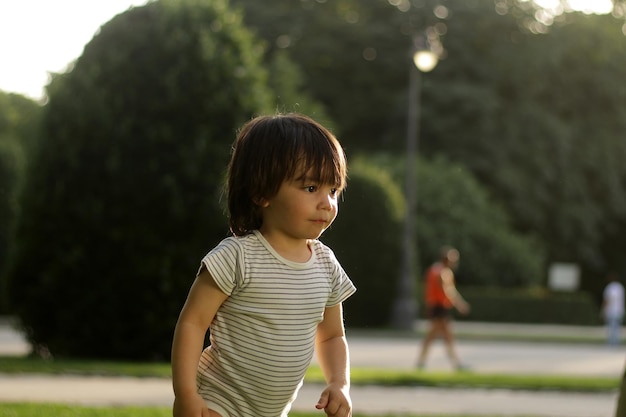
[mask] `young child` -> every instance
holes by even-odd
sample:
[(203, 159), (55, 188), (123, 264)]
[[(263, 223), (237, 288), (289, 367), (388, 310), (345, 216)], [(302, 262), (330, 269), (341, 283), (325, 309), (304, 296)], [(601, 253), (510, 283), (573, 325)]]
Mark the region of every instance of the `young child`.
[[(346, 161), (342, 147), (332, 133), (308, 117), (295, 114), (256, 117), (244, 125), (237, 137), (228, 169), (227, 192), (230, 229), (234, 236), (226, 238), (204, 257), (177, 323), (173, 339), (172, 360), (175, 417), (257, 417), (286, 416), (297, 394), (315, 350), (327, 383), (315, 408), (324, 410), (328, 416), (351, 416), (351, 401), (349, 395), (349, 356), (343, 323), (342, 302), (356, 290), (330, 249), (316, 239), (331, 225), (337, 214), (339, 196), (346, 183)], [(202, 350), (206, 331), (210, 327), (210, 346)]]

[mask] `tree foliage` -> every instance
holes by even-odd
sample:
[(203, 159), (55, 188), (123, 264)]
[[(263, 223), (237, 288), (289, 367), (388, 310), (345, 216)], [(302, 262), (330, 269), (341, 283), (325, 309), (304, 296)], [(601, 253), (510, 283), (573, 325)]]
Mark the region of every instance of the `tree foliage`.
[(9, 94), (0, 92), (0, 295), (0, 312), (5, 311), (6, 299), (5, 301), (6, 291), (4, 287), (4, 272), (9, 254), (13, 247), (13, 241), (14, 223), (19, 211), (18, 196), (23, 177), (26, 164), (26, 156), (35, 145), (37, 134), (38, 121), (41, 110), (38, 104), (31, 100), (16, 94)]
[[(549, 262), (574, 262), (583, 266), (583, 289), (599, 291), (595, 278), (606, 268), (626, 269), (621, 253), (626, 245), (624, 224), (624, 143), (622, 139), (626, 94), (623, 87), (626, 47), (621, 20), (610, 16), (540, 10), (532, 1), (502, 0), (458, 0), (390, 2), (383, 0), (318, 2), (302, 1), (297, 8), (287, 0), (277, 0), (275, 16), (259, 2), (236, 0), (245, 10), (246, 22), (270, 44), (269, 52), (283, 49), (304, 70), (313, 95), (325, 104), (349, 152), (384, 150), (401, 152), (406, 123), (406, 97), (412, 36), (433, 25), (440, 35), (445, 50), (435, 71), (423, 76), (421, 153), (429, 158), (442, 154), (468, 169), (509, 214), (515, 233), (537, 235), (546, 251), (543, 278)], [(616, 3), (615, 17), (621, 17), (622, 1)]]
[(276, 106), (280, 113), (295, 112), (307, 115), (318, 121), (328, 128), (333, 129), (335, 125), (328, 115), (325, 107), (318, 101), (311, 97), (306, 87), (303, 74), (299, 66), (294, 63), (285, 53), (278, 52), (273, 55), (271, 61), (267, 65), (269, 72), (269, 85), (275, 96)]
[(295, 5), (292, 0), (274, 0), (270, 9), (265, 3), (252, 0), (233, 0), (233, 4), (241, 7), (245, 14), (245, 22), (268, 43), (268, 58), (283, 50), (303, 69), (311, 94), (325, 105), (330, 116), (337, 124), (337, 131), (347, 149), (357, 151), (393, 146), (397, 149), (399, 145), (398, 134), (404, 128), (402, 109), (404, 105), (412, 33), (434, 18), (431, 7), (437, 3), (432, 0), (419, 2), (418, 6), (405, 11), (393, 6), (386, 0), (342, 0), (323, 2), (304, 0)]
[[(608, 16), (570, 15), (568, 24), (556, 26), (546, 35), (537, 36), (515, 32), (516, 21), (511, 16), (481, 21), (481, 9), (458, 9), (446, 37), (448, 57), (431, 77), (425, 93), (428, 101), (424, 125), (424, 150), (427, 154), (444, 153), (468, 167), (510, 213), (517, 231), (535, 233), (546, 246), (548, 261), (573, 262), (582, 265), (585, 271), (584, 289), (599, 290), (595, 278), (605, 268), (625, 268), (619, 248), (624, 242), (617, 230), (623, 226), (626, 171), (622, 162), (626, 156), (625, 145), (620, 132), (624, 132), (626, 92), (619, 80), (624, 77), (626, 40), (619, 29), (620, 23)], [(475, 32), (468, 37), (469, 23)]]
[(49, 102), (45, 107), (44, 136), (28, 174), (18, 231), (19, 245), (11, 272), (11, 298), (32, 343), (47, 347), (56, 355), (120, 358), (168, 358), (173, 326), (200, 259), (228, 231), (220, 202), (222, 177), (236, 128), (253, 115), (273, 110), (265, 72), (259, 65), (262, 52), (225, 1), (163, 0), (124, 12), (103, 26), (68, 73), (58, 75), (49, 86)]
[[(626, 246), (626, 142), (622, 140), (626, 119), (626, 93), (623, 81), (626, 56), (622, 22), (611, 17), (573, 13), (555, 14), (549, 31), (540, 28), (547, 23), (530, 1), (514, 0), (333, 0), (274, 0), (271, 7), (256, 0), (231, 0), (243, 13), (229, 11), (227, 1), (161, 0), (122, 14), (103, 26), (70, 73), (58, 75), (50, 86), (42, 145), (29, 172), (18, 235), (19, 245), (11, 275), (16, 293), (15, 299), (36, 343), (55, 345), (60, 353), (78, 351), (74, 340), (87, 341), (92, 355), (122, 355), (126, 341), (150, 326), (161, 328), (145, 345), (132, 345), (132, 355), (165, 355), (174, 319), (200, 256), (227, 232), (218, 199), (222, 172), (235, 127), (255, 112), (299, 110), (333, 126), (350, 156), (381, 151), (400, 156), (405, 138), (407, 87), (413, 36), (434, 25), (446, 48), (435, 71), (425, 75), (421, 93), (420, 180), (419, 261), (423, 266), (432, 261), (440, 242), (456, 244), (462, 250), (461, 283), (529, 285), (544, 277), (549, 261), (577, 262), (584, 267), (583, 288), (598, 290), (600, 269), (626, 270), (623, 251)], [(386, 199), (373, 168), (357, 168), (338, 222), (327, 236), (337, 240), (339, 257), (362, 284), (359, 297), (382, 290), (374, 280), (398, 273), (360, 266), (361, 247), (344, 249), (342, 234), (382, 221), (350, 205), (353, 197), (366, 192), (369, 183)], [(96, 319), (117, 324), (137, 315), (139, 322), (122, 326), (104, 343), (96, 335), (108, 334), (110, 327), (82, 325)], [(377, 255), (394, 257), (399, 238), (384, 233)], [(398, 158), (390, 164), (375, 158), (375, 163), (400, 179)], [(82, 307), (65, 312), (57, 307), (67, 299), (81, 300)], [(240, 15), (265, 44), (255, 43), (241, 25)], [(375, 213), (392, 213), (377, 201)], [(38, 311), (27, 311), (26, 306), (37, 299)], [(372, 271), (372, 278), (360, 278), (362, 270)], [(275, 100), (270, 100), (267, 84), (274, 90)], [(625, 1), (619, 0), (617, 18)], [(115, 291), (116, 297), (98, 298)]]

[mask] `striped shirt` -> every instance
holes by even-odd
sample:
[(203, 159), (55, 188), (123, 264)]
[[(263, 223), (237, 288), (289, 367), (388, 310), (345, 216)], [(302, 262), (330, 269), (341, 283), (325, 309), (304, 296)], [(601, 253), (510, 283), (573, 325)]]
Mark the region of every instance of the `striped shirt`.
[(286, 416), (301, 385), (306, 370), (312, 358), (317, 325), (322, 321), (325, 308), (338, 305), (350, 296), (356, 289), (329, 248), (316, 239), (310, 242), (312, 257), (305, 263), (292, 262), (277, 254), (259, 231), (245, 236), (226, 238), (203, 259), (201, 268), (206, 267), (220, 289), (229, 296), (219, 309), (211, 326), (211, 344), (202, 354), (198, 370), (198, 389), (209, 407), (224, 417), (257, 417)]

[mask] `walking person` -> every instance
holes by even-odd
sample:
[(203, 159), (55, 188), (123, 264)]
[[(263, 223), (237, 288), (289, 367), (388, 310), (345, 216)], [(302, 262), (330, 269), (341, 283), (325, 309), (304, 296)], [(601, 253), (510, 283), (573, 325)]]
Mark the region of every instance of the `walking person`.
[(608, 283), (603, 292), (602, 313), (607, 329), (607, 344), (611, 346), (618, 346), (621, 341), (621, 328), (624, 316), (624, 287), (620, 280), (616, 272), (611, 271), (607, 276)]
[(455, 307), (461, 314), (468, 314), (471, 306), (465, 301), (456, 288), (455, 282), (454, 271), (457, 267), (460, 257), (459, 251), (452, 247), (446, 246), (440, 249), (440, 260), (428, 268), (425, 279), (425, 299), (426, 313), (429, 320), (429, 328), (423, 340), (417, 363), (418, 369), (424, 369), (428, 353), (433, 341), (440, 335), (443, 339), (449, 360), (454, 368), (458, 370), (468, 369), (459, 359), (456, 352), (454, 336), (451, 324), (452, 311)]
[[(343, 323), (342, 302), (355, 292), (355, 288), (330, 249), (317, 240), (335, 219), (338, 209), (338, 199), (346, 181), (345, 154), (336, 138), (325, 128), (308, 117), (294, 114), (257, 117), (244, 125), (237, 136), (227, 174), (227, 192), (229, 224), (233, 236), (226, 238), (204, 257), (177, 323), (172, 344), (172, 369), (175, 398), (173, 409), (174, 417), (286, 417), (303, 381), (304, 375), (315, 351), (327, 383), (314, 407), (324, 411), (328, 416), (347, 417), (353, 415), (349, 389), (349, 354)], [(203, 340), (210, 327), (210, 346), (203, 350)]]

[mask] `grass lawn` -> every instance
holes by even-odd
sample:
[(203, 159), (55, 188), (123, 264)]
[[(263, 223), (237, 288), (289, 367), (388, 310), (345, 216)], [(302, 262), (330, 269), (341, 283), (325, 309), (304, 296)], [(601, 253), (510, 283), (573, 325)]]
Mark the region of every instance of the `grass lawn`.
[[(351, 385), (419, 386), (482, 388), (499, 388), (533, 390), (585, 391), (590, 392), (617, 390), (621, 382), (619, 378), (579, 376), (488, 374), (472, 372), (428, 372), (424, 371), (363, 368), (351, 369)], [(0, 373), (31, 373), (147, 377), (171, 378), (171, 371), (168, 363), (145, 363), (55, 359), (51, 360), (23, 357), (0, 356)], [(317, 367), (311, 366), (307, 372), (305, 380), (311, 383), (324, 383), (322, 371)]]
[[(424, 386), (482, 388), (497, 388), (537, 390), (582, 391), (592, 392), (617, 390), (621, 381), (617, 378), (562, 376), (487, 374), (472, 372), (431, 372), (408, 370), (374, 369), (369, 368), (352, 368), (352, 385)], [(169, 363), (144, 363), (57, 359), (53, 360), (26, 357), (0, 356), (0, 373), (11, 374), (21, 374), (25, 373), (121, 376), (170, 378), (171, 372)], [(0, 417), (27, 417), (40, 416), (75, 417), (171, 417), (171, 407), (90, 407), (84, 406), (38, 403), (0, 403)], [(417, 414), (385, 414), (376, 417), (499, 417), (496, 415), (478, 415), (468, 414), (459, 415)], [(310, 367), (305, 378), (308, 383), (323, 383), (323, 378), (320, 368)], [(290, 413), (290, 417), (325, 417), (324, 412), (302, 413)], [(354, 414), (354, 417), (368, 417), (363, 414)], [(529, 417), (521, 415), (517, 417)]]

